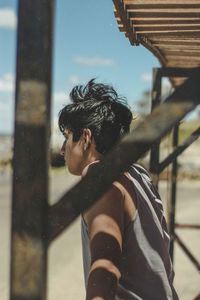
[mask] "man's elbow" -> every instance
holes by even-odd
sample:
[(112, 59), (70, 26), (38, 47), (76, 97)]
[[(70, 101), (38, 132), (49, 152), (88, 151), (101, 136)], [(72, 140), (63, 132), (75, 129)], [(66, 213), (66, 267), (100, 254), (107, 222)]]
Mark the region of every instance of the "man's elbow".
[(94, 261), (91, 267), (90, 273), (94, 270), (98, 268), (102, 268), (106, 271), (113, 274), (117, 279), (117, 281), (120, 279), (121, 275), (119, 268), (111, 261), (107, 259), (99, 259), (95, 261)]

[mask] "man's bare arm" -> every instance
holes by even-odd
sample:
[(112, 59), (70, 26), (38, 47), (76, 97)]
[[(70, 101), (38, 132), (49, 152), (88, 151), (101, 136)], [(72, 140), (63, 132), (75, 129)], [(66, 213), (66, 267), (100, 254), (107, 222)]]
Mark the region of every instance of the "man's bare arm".
[(91, 255), (91, 267), (88, 282), (86, 300), (110, 300), (115, 299), (118, 283), (120, 276), (120, 267), (121, 257), (122, 239), (124, 224), (124, 199), (123, 194), (117, 184), (113, 184), (112, 188), (91, 208), (87, 212), (84, 217), (87, 223), (89, 232)]

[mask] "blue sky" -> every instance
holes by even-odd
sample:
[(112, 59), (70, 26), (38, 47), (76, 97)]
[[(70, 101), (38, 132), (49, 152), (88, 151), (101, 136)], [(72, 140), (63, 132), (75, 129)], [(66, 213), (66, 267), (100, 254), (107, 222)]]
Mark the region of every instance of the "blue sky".
[[(124, 34), (119, 31), (113, 12), (113, 2), (108, 0), (88, 0), (80, 1), (57, 0), (55, 8), (54, 50), (53, 68), (52, 119), (52, 124), (56, 122), (58, 112), (64, 104), (68, 102), (68, 93), (74, 85), (79, 83), (84, 84), (91, 78), (96, 77), (98, 81), (112, 84), (120, 94), (126, 96), (129, 103), (134, 109), (134, 105), (141, 96), (143, 92), (151, 87), (151, 76), (153, 67), (158, 67), (159, 63), (152, 53), (147, 50), (142, 46), (135, 47), (131, 46), (129, 41)], [(1, 42), (0, 53), (0, 132), (13, 133), (14, 98), (14, 92), (16, 45), (17, 11), (17, 0), (0, 0), (0, 38)]]

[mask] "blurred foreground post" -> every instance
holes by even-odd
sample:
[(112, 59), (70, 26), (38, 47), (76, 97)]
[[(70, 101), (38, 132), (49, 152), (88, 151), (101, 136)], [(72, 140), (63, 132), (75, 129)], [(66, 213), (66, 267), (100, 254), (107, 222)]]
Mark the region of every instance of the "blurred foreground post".
[(20, 0), (18, 10), (18, 28), (17, 53), (15, 119), (14, 166), (12, 200), (12, 219), (11, 264), (11, 292), (10, 299), (15, 300), (41, 300), (46, 298), (46, 226), (48, 198), (48, 164), (49, 156), (50, 116), (51, 78), (52, 42), (52, 26), (53, 0)]

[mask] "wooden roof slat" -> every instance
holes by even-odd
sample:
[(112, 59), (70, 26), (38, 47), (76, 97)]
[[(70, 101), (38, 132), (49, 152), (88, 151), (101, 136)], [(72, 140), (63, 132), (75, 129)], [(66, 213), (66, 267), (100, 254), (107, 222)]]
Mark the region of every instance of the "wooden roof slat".
[(200, 24), (200, 18), (182, 18), (184, 19), (178, 18), (180, 19), (172, 18), (150, 18), (145, 18), (147, 19), (141, 18), (132, 18), (132, 25), (135, 26), (139, 25), (144, 26), (159, 26), (174, 26), (178, 25), (180, 26), (185, 25), (189, 26), (191, 23), (191, 26), (193, 26), (197, 24)]
[(200, 29), (200, 24), (192, 27), (190, 26), (167, 26), (169, 27), (163, 26), (165, 27), (161, 26), (143, 26), (144, 27), (139, 26), (135, 26), (135, 29), (137, 33), (141, 33), (156, 32), (188, 32), (199, 31)]
[(180, 6), (176, 8), (165, 8), (163, 4), (161, 7), (162, 8), (153, 8), (153, 7), (151, 4), (150, 7), (146, 8), (145, 6), (142, 8), (138, 8), (128, 9), (127, 12), (130, 13), (138, 12), (143, 13), (163, 13), (180, 14), (184, 13), (195, 14), (199, 12), (200, 10), (200, 8), (199, 7), (194, 9), (195, 8), (191, 7), (185, 8), (185, 9), (180, 7)]
[(175, 44), (173, 45), (178, 45), (182, 43), (190, 45), (198, 45), (200, 44), (200, 40), (196, 39), (196, 37), (176, 37), (172, 36), (172, 37), (159, 36), (157, 37), (152, 37), (151, 40), (153, 43), (161, 43), (159, 42), (165, 43), (167, 44), (172, 42), (173, 43)]
[(163, 4), (163, 5), (167, 3), (171, 4), (175, 3), (173, 4), (181, 4), (185, 3), (186, 4), (188, 3), (193, 4), (200, 3), (200, 0), (125, 0), (123, 1), (125, 5), (138, 4), (136, 5), (141, 4), (153, 4), (151, 5), (158, 4)]
[[(184, 32), (195, 31), (199, 31), (200, 29), (200, 22), (198, 25), (190, 26), (178, 26), (180, 25), (174, 26), (161, 26), (163, 25), (157, 26), (150, 26), (144, 25), (146, 26), (139, 26), (141, 25), (134, 26), (135, 28), (136, 33), (140, 33), (157, 32)], [(125, 31), (125, 29), (124, 27), (121, 23), (117, 25), (120, 27), (120, 31)]]
[(145, 2), (137, 4), (137, 2), (135, 2), (131, 4), (126, 4), (126, 8), (128, 11), (141, 10), (145, 9), (146, 10), (150, 9), (155, 10), (159, 10), (170, 9), (168, 10), (177, 9), (196, 9), (200, 8), (200, 2), (194, 3), (189, 2), (185, 3), (170, 3), (166, 1), (165, 3), (143, 3)]
[(173, 24), (184, 24), (182, 23), (190, 24), (194, 24), (199, 23), (200, 19), (200, 17), (188, 17), (182, 18), (183, 17), (178, 18), (174, 17), (163, 18), (165, 19), (158, 17), (152, 17), (154, 18), (148, 17), (132, 17), (131, 19), (133, 23), (133, 25), (136, 24)]
[(200, 33), (200, 29), (195, 29), (193, 30), (189, 29), (184, 30), (170, 29), (171, 30), (167, 29), (153, 30), (154, 29), (144, 30), (146, 29), (140, 30), (137, 29), (136, 32), (138, 34), (145, 34), (143, 35), (151, 34), (155, 34), (156, 37), (156, 34), (163, 34), (163, 35), (167, 34), (171, 34), (175, 35), (174, 34), (178, 36), (183, 36), (181, 35), (185, 36), (189, 34), (191, 34), (195, 35), (196, 33)]
[(137, 38), (134, 31), (134, 28), (132, 28), (130, 20), (128, 17), (127, 13), (124, 8), (122, 1), (114, 0), (113, 0), (114, 6), (116, 8), (114, 8), (116, 16), (120, 17), (121, 21), (122, 24), (125, 29), (126, 33), (125, 35), (128, 36), (130, 41), (132, 45), (137, 44)]
[(175, 11), (175, 9), (171, 10), (141, 10), (129, 11), (129, 15), (130, 19), (131, 20), (137, 17), (146, 18), (157, 18), (155, 17), (162, 18), (173, 18), (177, 19), (182, 18), (199, 18), (200, 16), (200, 11), (199, 9), (195, 9), (195, 11), (186, 10), (178, 11), (180, 10)]
[(137, 32), (138, 35), (144, 35), (145, 38), (151, 37), (153, 36), (155, 38), (160, 36), (164, 38), (177, 37), (186, 38), (192, 36), (194, 38), (200, 38), (200, 30), (196, 30), (195, 32), (193, 31), (187, 31), (179, 32), (181, 31), (169, 32), (164, 31), (156, 32), (147, 32), (143, 33)]
[(194, 27), (200, 26), (200, 20), (199, 18), (198, 23), (193, 24), (191, 23), (187, 24), (189, 23), (174, 24), (171, 22), (173, 24), (169, 24), (171, 25), (164, 23), (166, 24), (156, 24), (154, 23), (150, 24), (146, 24), (140, 23), (142, 24), (135, 24), (133, 21), (133, 26), (136, 28), (157, 28), (159, 25), (159, 28), (166, 29), (164, 28), (180, 29), (180, 30), (184, 28), (188, 29), (192, 29), (192, 30), (196, 28)]
[[(166, 67), (181, 68), (194, 68), (200, 66), (200, 0), (113, 0), (114, 3), (120, 3), (123, 8), (125, 17), (129, 20), (129, 24), (132, 28), (136, 36), (138, 43), (144, 46), (157, 56), (161, 64)], [(121, 19), (119, 10), (118, 8), (115, 14), (120, 31), (123, 31), (130, 41), (130, 37)], [(183, 82), (184, 78), (178, 79), (172, 79), (170, 78), (175, 86)]]
[[(182, 61), (172, 60), (170, 61), (167, 63), (166, 62), (166, 67), (172, 67), (177, 66), (175, 67), (179, 68), (183, 67), (183, 65)], [(200, 67), (200, 62), (196, 62), (196, 61), (193, 63), (192, 63), (189, 61), (185, 61), (184, 66), (184, 68), (193, 68)]]
[(167, 50), (163, 51), (164, 55), (166, 55), (166, 57), (177, 56), (181, 56), (179, 57), (185, 56), (190, 57), (188, 56), (195, 57), (193, 56), (198, 57), (200, 57), (200, 49), (199, 47), (199, 51), (195, 51), (187, 50), (188, 51), (180, 50), (180, 49), (176, 51), (170, 50), (169, 51)]
[[(166, 60), (171, 62), (173, 61), (177, 63), (178, 61), (182, 62), (180, 61), (184, 61), (184, 64), (186, 64), (187, 60), (190, 64), (191, 58), (192, 57), (186, 56), (166, 56)], [(193, 57), (193, 62), (199, 62), (200, 64), (200, 56), (198, 57)]]
[(198, 46), (182, 45), (176, 45), (172, 44), (168, 45), (162, 44), (158, 44), (154, 43), (154, 46), (157, 46), (162, 47), (163, 51), (171, 50), (173, 49), (175, 51), (187, 50), (190, 51), (200, 50), (200, 45)]

